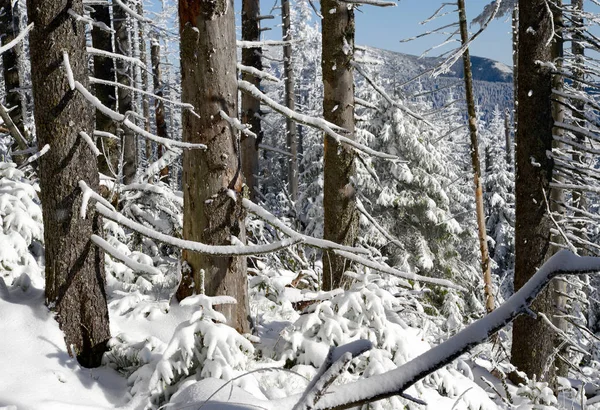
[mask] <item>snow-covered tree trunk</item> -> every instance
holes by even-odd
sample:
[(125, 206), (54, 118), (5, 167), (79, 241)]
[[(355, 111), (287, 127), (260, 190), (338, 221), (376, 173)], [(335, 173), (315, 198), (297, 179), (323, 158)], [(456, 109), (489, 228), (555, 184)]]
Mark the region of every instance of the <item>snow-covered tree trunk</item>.
[[(546, 154), (552, 147), (552, 132), (554, 121), (552, 114), (552, 77), (550, 69), (539, 62), (548, 62), (552, 60), (552, 48), (547, 44), (554, 34), (551, 15), (546, 12), (545, 0), (532, 0), (519, 3), (518, 95), (517, 116), (518, 120), (516, 152), (516, 231), (515, 246), (516, 250), (514, 284), (515, 291), (519, 290), (534, 274), (547, 258), (550, 245), (552, 223), (547, 206), (551, 193), (550, 184), (553, 172), (553, 164)], [(529, 376), (537, 375), (539, 379), (552, 380), (554, 376), (554, 366), (548, 364), (554, 349), (553, 338), (547, 326), (540, 317), (521, 316), (515, 320), (513, 328), (512, 363)], [(532, 310), (546, 313), (553, 311), (552, 285), (538, 296), (532, 306)]]
[[(146, 23), (139, 23), (140, 59), (143, 63), (147, 65), (147, 55), (146, 34), (147, 36)], [(150, 133), (150, 108), (149, 97), (146, 95), (142, 95), (142, 114), (144, 118), (144, 129)], [(152, 151), (152, 143), (149, 139), (145, 139), (145, 151), (144, 155), (147, 163), (151, 163)], [(148, 91), (150, 80), (149, 81), (150, 74), (150, 70), (142, 70), (142, 87), (144, 91)], [(142, 16), (144, 15), (144, 8), (143, 1), (140, 0), (137, 8), (137, 13)]]
[[(151, 40), (151, 60), (153, 80), (154, 94), (160, 97), (163, 97), (163, 90), (161, 66), (160, 55), (160, 43), (157, 36), (153, 36)], [(159, 137), (167, 138), (167, 125), (165, 119), (165, 109), (163, 100), (156, 98), (155, 101), (155, 110), (156, 132)], [(168, 183), (169, 169), (166, 166), (160, 170), (159, 177), (163, 182)], [(158, 157), (162, 157), (162, 145), (157, 146)]]
[[(232, 236), (245, 243), (245, 213), (241, 203), (243, 177), (241, 172), (239, 140), (238, 134), (220, 114), (221, 111), (231, 118), (237, 118), (237, 94), (236, 49), (234, 7), (232, 0), (217, 0), (210, 2), (199, 0), (180, 0), (179, 9), (181, 45), (182, 101), (196, 107), (199, 118), (186, 110), (183, 115), (183, 141), (207, 144), (207, 150), (185, 150), (183, 161), (184, 221), (183, 234), (184, 238), (215, 245), (231, 244)], [(225, 295), (235, 297), (238, 305), (226, 305), (221, 308), (230, 325), (243, 333), (249, 331), (248, 315), (246, 257), (218, 257), (184, 250), (183, 257), (190, 269), (184, 268), (184, 277), (178, 291), (180, 300), (194, 292), (198, 293), (205, 292), (208, 296)], [(230, 195), (232, 190), (237, 196)]]
[[(99, 150), (104, 154), (98, 158), (98, 163), (99, 171), (106, 175), (111, 175), (111, 168), (115, 173), (118, 166), (119, 158), (118, 145), (114, 139), (108, 138), (98, 138), (97, 143)], [(107, 81), (115, 81), (115, 64), (112, 58), (100, 55), (94, 55), (93, 59), (94, 65), (94, 77)], [(95, 25), (92, 29), (92, 44), (94, 48), (113, 53), (113, 47), (112, 32)], [(114, 86), (102, 84), (94, 84), (95, 95), (100, 101), (104, 105), (114, 110), (116, 107), (116, 90)], [(108, 28), (112, 26), (110, 9), (107, 4), (92, 5), (91, 17), (97, 22), (103, 24)], [(107, 116), (99, 110), (96, 110), (96, 130), (105, 132), (109, 132), (116, 135), (116, 124)]]
[[(582, 14), (584, 7), (583, 0), (572, 0), (571, 3), (573, 20), (572, 35), (572, 52), (574, 59), (573, 63), (575, 67), (573, 74), (575, 78), (573, 82), (573, 87), (579, 91), (583, 91), (584, 87), (582, 82), (585, 74), (584, 67), (585, 63), (584, 48), (583, 44), (584, 42), (583, 33), (585, 29)], [(575, 109), (573, 112), (578, 127), (585, 128), (585, 115), (584, 117), (585, 102), (576, 98), (573, 102)], [(574, 206), (583, 212), (587, 211), (588, 205), (586, 195), (584, 191), (574, 190), (572, 194), (572, 201)], [(585, 231), (586, 223), (575, 223), (575, 233), (585, 241), (589, 240)], [(574, 150), (573, 157), (574, 164), (585, 162), (585, 156), (576, 150)], [(585, 138), (581, 134), (576, 134), (577, 142), (582, 145), (585, 143)], [(579, 255), (585, 255), (587, 252), (584, 246), (580, 246)], [(580, 212), (575, 212), (575, 218), (584, 218), (584, 215)]]
[[(468, 113), (468, 120), (471, 148), (471, 158), (475, 189), (476, 218), (478, 230), (478, 235), (481, 258), (481, 269), (484, 283), (485, 305), (488, 313), (494, 309), (494, 300), (491, 276), (491, 267), (488, 249), (484, 207), (483, 202), (483, 192), (479, 154), (479, 149), (477, 123), (477, 118), (473, 88), (473, 82), (469, 50), (467, 47), (463, 53), (463, 63), (465, 87), (466, 98)], [(463, 45), (467, 44), (469, 39), (464, 0), (458, 0), (459, 19), (459, 23), (461, 35), (461, 41)]]
[[(23, 116), (23, 105), (21, 95), (19, 91), (20, 85), (20, 80), (18, 66), (18, 59), (16, 47), (5, 51), (2, 55), (2, 62), (5, 92), (5, 103), (6, 107), (11, 109), (10, 116), (13, 122), (19, 130), (22, 135), (26, 135), (24, 131)], [(13, 14), (12, 0), (0, 0), (0, 45), (5, 45), (14, 39), (18, 32), (18, 21), (16, 15)], [(18, 163), (22, 162), (23, 158), (13, 158), (14, 161)], [(18, 143), (15, 141), (14, 147), (18, 149)], [(17, 5), (14, 6), (16, 11)]]
[[(290, 196), (293, 201), (297, 200), (298, 196), (299, 175), (298, 150), (298, 125), (288, 117), (286, 117), (287, 145), (288, 150), (292, 156), (288, 160), (288, 187)], [(292, 45), (289, 43), (283, 47), (284, 57), (285, 97), (286, 106), (291, 110), (295, 110), (295, 82), (293, 66)], [(290, 3), (289, 0), (282, 0), (282, 20), (283, 40), (291, 42), (292, 38)]]
[[(135, 177), (137, 166), (136, 135), (127, 127), (123, 127), (122, 132), (121, 153), (123, 161), (123, 183), (128, 184), (132, 183)], [(131, 57), (131, 50), (129, 38), (128, 19), (128, 13), (121, 7), (117, 4), (113, 10), (113, 19), (114, 29), (116, 33), (115, 43), (116, 53), (126, 57)], [(130, 62), (123, 59), (117, 59), (116, 63), (117, 79), (118, 83), (131, 88), (133, 84), (131, 73), (131, 66)], [(133, 94), (131, 90), (120, 86), (117, 91), (118, 97), (118, 110), (120, 114), (125, 114), (133, 110)], [(123, 1), (127, 4), (127, 0)]]
[[(243, 93), (241, 97), (241, 112), (242, 122), (251, 126), (251, 130), (256, 136), (256, 137), (242, 133), (241, 140), (242, 164), (242, 169), (245, 181), (249, 189), (249, 196), (251, 200), (255, 201), (257, 195), (259, 166), (258, 145), (262, 139), (262, 134), (261, 121), (259, 117), (260, 111), (260, 101), (247, 93)], [(260, 41), (260, 24), (259, 20), (260, 12), (260, 0), (242, 0), (242, 39), (246, 41)], [(253, 67), (258, 70), (262, 70), (262, 63), (261, 58), (262, 50), (260, 47), (242, 48), (242, 64), (246, 66)], [(248, 73), (242, 73), (242, 79), (251, 83), (260, 89), (260, 78)]]
[[(353, 72), (351, 62), (353, 57), (355, 28), (353, 7), (348, 4), (334, 0), (321, 0), (322, 26), (322, 72), (324, 88), (323, 115), (326, 120), (345, 129), (347, 138), (354, 139), (355, 120), (354, 115), (354, 89)], [(339, 143), (326, 134), (324, 144), (324, 238), (340, 244), (353, 246), (357, 236), (358, 224), (358, 213), (356, 209), (356, 194), (352, 178), (355, 174), (355, 154), (353, 149), (347, 145)], [(330, 290), (340, 285), (344, 271), (348, 268), (348, 260), (326, 251), (323, 256), (323, 290)]]
[[(94, 126), (94, 111), (81, 94), (71, 89), (63, 66), (63, 52), (69, 55), (74, 79), (86, 86), (88, 82), (88, 68), (85, 47), (85, 27), (68, 15), (63, 0), (27, 0), (29, 21), (35, 25), (30, 34), (31, 65), (37, 139), (40, 148), (48, 144), (51, 149), (40, 158), (41, 199), (43, 212), (46, 267), (46, 303), (57, 312), (57, 319), (65, 336), (65, 342), (70, 354), (76, 356), (82, 366), (91, 367), (99, 366), (110, 335), (105, 290), (104, 253), (91, 243), (90, 236), (101, 231), (101, 218), (90, 208), (86, 219), (80, 217), (82, 193), (78, 186), (80, 179), (97, 192), (99, 181), (96, 156), (79, 134), (83, 131), (91, 136)], [(69, 7), (80, 15), (84, 14), (82, 0), (73, 0)]]

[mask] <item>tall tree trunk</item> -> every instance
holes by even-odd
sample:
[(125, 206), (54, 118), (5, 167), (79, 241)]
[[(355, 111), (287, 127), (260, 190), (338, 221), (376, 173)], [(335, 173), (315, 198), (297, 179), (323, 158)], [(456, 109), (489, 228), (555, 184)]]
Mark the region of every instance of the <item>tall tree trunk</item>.
[[(99, 150), (105, 154), (98, 158), (98, 168), (101, 173), (110, 176), (112, 170), (117, 173), (119, 158), (118, 145), (114, 139), (106, 138), (98, 138), (97, 143)], [(111, 81), (115, 81), (115, 67), (113, 58), (98, 55), (94, 55), (93, 59), (94, 63), (94, 77), (104, 80)], [(113, 52), (112, 33), (93, 25), (92, 32), (92, 44), (94, 48), (110, 52)], [(99, 99), (101, 103), (113, 110), (116, 108), (116, 90), (114, 86), (99, 84), (95, 84), (95, 96)], [(93, 5), (91, 15), (94, 20), (105, 25), (110, 28), (112, 23), (110, 10), (108, 5)], [(100, 111), (96, 109), (96, 129), (100, 131), (108, 132), (117, 135), (116, 124), (107, 116)]]
[[(483, 189), (481, 179), (481, 170), (480, 166), (478, 142), (477, 117), (473, 89), (473, 82), (469, 49), (467, 47), (463, 54), (463, 60), (465, 87), (468, 115), (468, 120), (471, 148), (471, 156), (474, 179), (475, 193), (476, 215), (478, 230), (478, 235), (481, 258), (481, 269), (484, 283), (485, 305), (488, 313), (494, 309), (494, 300), (491, 276), (491, 266), (487, 243), (487, 238), (484, 207), (483, 200)], [(465, 8), (465, 0), (458, 0), (459, 18), (459, 23), (461, 35), (461, 41), (463, 45), (468, 43), (469, 37)]]
[[(137, 166), (136, 135), (128, 128), (121, 129), (122, 135), (121, 146), (123, 162), (123, 183), (128, 184), (132, 183), (135, 177)], [(131, 56), (131, 50), (129, 38), (128, 19), (128, 14), (120, 6), (116, 5), (113, 10), (114, 21), (113, 22), (116, 35), (115, 41), (116, 53), (129, 57)], [(118, 83), (128, 87), (133, 87), (131, 64), (123, 59), (116, 59), (117, 81)], [(129, 88), (118, 87), (118, 109), (119, 113), (124, 114), (133, 110), (133, 93)]]
[[(518, 96), (517, 115), (518, 121), (516, 148), (516, 231), (515, 246), (516, 250), (514, 282), (515, 291), (520, 289), (535, 273), (544, 262), (551, 250), (550, 243), (552, 223), (547, 208), (552, 192), (549, 185), (553, 174), (553, 163), (545, 153), (552, 149), (552, 132), (554, 121), (552, 114), (552, 76), (549, 68), (537, 63), (552, 61), (552, 48), (545, 44), (553, 35), (552, 19), (546, 10), (545, 0), (531, 0), (519, 4)], [(512, 364), (529, 376), (537, 375), (539, 380), (553, 380), (555, 372), (551, 357), (554, 347), (551, 332), (540, 317), (520, 316), (515, 321), (513, 327)], [(532, 310), (549, 314), (552, 310), (554, 286), (552, 284), (537, 297), (532, 306)]]
[[(162, 76), (160, 62), (160, 43), (157, 37), (155, 35), (151, 40), (151, 62), (153, 73), (153, 78), (154, 94), (162, 98), (163, 95), (163, 86), (161, 78)], [(164, 138), (167, 138), (167, 127), (165, 117), (164, 101), (157, 98), (155, 100), (155, 112), (157, 135)], [(168, 184), (169, 169), (166, 166), (160, 170), (159, 177), (163, 182)], [(158, 153), (159, 159), (162, 154), (162, 146), (158, 145)]]
[[(140, 55), (140, 59), (147, 65), (146, 23), (140, 23), (139, 27)], [(150, 132), (150, 110), (149, 97), (146, 95), (142, 95), (142, 109), (144, 120), (144, 127), (145, 131)], [(146, 163), (150, 163), (152, 154), (152, 141), (148, 139), (145, 139), (145, 157)], [(149, 91), (149, 82), (150, 72), (147, 70), (142, 70), (142, 86), (144, 91)], [(143, 1), (139, 1), (137, 11), (139, 15), (144, 15)]]
[[(573, 72), (575, 79), (573, 86), (577, 91), (583, 91), (584, 70), (585, 58), (584, 54), (585, 50), (583, 44), (584, 41), (582, 33), (585, 29), (582, 13), (584, 9), (583, 0), (571, 0), (572, 11), (573, 15), (572, 52), (574, 59), (575, 68)], [(580, 128), (586, 128), (586, 122), (584, 114), (585, 104), (582, 100), (577, 99), (572, 102), (575, 108), (573, 115), (576, 120), (575, 125)], [(574, 206), (583, 211), (587, 211), (588, 204), (585, 192), (580, 190), (574, 190), (572, 194), (572, 201)], [(582, 239), (588, 241), (588, 236), (585, 231), (586, 223), (575, 223), (577, 235)], [(584, 165), (586, 160), (586, 156), (574, 150), (573, 159), (573, 163)], [(577, 142), (583, 145), (585, 142), (585, 137), (576, 134)], [(586, 249), (583, 245), (578, 249), (580, 255), (588, 254)], [(584, 218), (581, 212), (575, 212), (575, 218)]]
[[(57, 319), (65, 336), (67, 350), (85, 367), (99, 366), (110, 335), (105, 289), (104, 253), (91, 244), (90, 235), (101, 232), (101, 218), (90, 207), (86, 220), (80, 217), (82, 194), (77, 184), (82, 179), (94, 190), (98, 190), (99, 181), (96, 157), (79, 134), (82, 130), (91, 135), (94, 127), (94, 110), (78, 92), (70, 90), (63, 66), (63, 51), (69, 54), (74, 78), (85, 86), (88, 84), (87, 62), (85, 50), (86, 43), (84, 26), (74, 22), (62, 0), (27, 0), (29, 21), (35, 25), (30, 35), (30, 46), (35, 120), (39, 148), (49, 143), (50, 149), (40, 160), (40, 178), (44, 228), (46, 267), (46, 303), (57, 312)], [(83, 15), (82, 0), (73, 0), (68, 7)]]
[(505, 160), (509, 168), (512, 169), (513, 161), (513, 155), (512, 153), (513, 149), (511, 137), (510, 116), (510, 112), (508, 108), (505, 111), (504, 119), (505, 137)]
[[(183, 112), (183, 141), (207, 144), (207, 150), (185, 150), (183, 160), (184, 220), (183, 234), (184, 238), (209, 244), (220, 245), (230, 244), (232, 235), (245, 242), (245, 213), (241, 205), (243, 178), (241, 172), (239, 138), (237, 133), (219, 113), (223, 112), (232, 118), (237, 118), (237, 85), (235, 25), (233, 0), (217, 0), (210, 2), (199, 0), (179, 0), (179, 9), (181, 45), (182, 101), (197, 107), (198, 118), (187, 111)], [(191, 272), (186, 268), (177, 295), (180, 300), (194, 291), (198, 293), (204, 292), (208, 295), (226, 295), (234, 297), (238, 305), (225, 305), (222, 309), (230, 325), (242, 332), (247, 332), (249, 327), (248, 316), (246, 257), (218, 257), (183, 251), (183, 257)], [(237, 200), (230, 197), (228, 190), (237, 192)]]
[[(2, 53), (2, 62), (6, 99), (5, 104), (7, 108), (11, 108), (10, 117), (22, 135), (26, 136), (24, 127), (23, 106), (21, 95), (19, 91), (20, 85), (20, 81), (18, 67), (18, 57), (16, 47)], [(18, 33), (18, 23), (17, 16), (13, 13), (12, 0), (0, 0), (0, 45), (5, 45), (14, 39)], [(16, 163), (20, 164), (25, 159), (20, 157), (12, 158)], [(19, 149), (18, 141), (13, 144), (13, 149)]]
[[(324, 84), (323, 115), (325, 119), (345, 129), (349, 138), (354, 138), (355, 125), (354, 121), (354, 83), (351, 62), (353, 57), (355, 28), (353, 7), (348, 4), (334, 0), (321, 0), (322, 26), (322, 73)], [(358, 215), (356, 209), (356, 197), (355, 188), (351, 180), (355, 173), (355, 153), (351, 147), (339, 143), (329, 136), (325, 136), (324, 147), (324, 238), (345, 245), (354, 245), (358, 228)], [(344, 271), (348, 268), (347, 260), (330, 252), (325, 252), (323, 256), (323, 290), (330, 290), (340, 285)]]
[[(298, 197), (299, 172), (298, 165), (298, 128), (297, 124), (289, 118), (286, 118), (287, 142), (287, 146), (291, 156), (288, 161), (288, 181), (290, 197), (295, 202)], [(283, 49), (284, 55), (285, 96), (286, 106), (290, 109), (295, 111), (295, 83), (292, 59), (292, 43), (285, 45)], [(292, 42), (290, 3), (290, 0), (282, 0), (283, 40)]]
[[(552, 60), (560, 73), (563, 66), (563, 28), (564, 22), (562, 14), (562, 0), (557, 0), (551, 5), (555, 29), (554, 40), (552, 44)], [(552, 320), (555, 326), (563, 331), (567, 331), (567, 321), (555, 313), (566, 313), (567, 299), (562, 295), (567, 294), (567, 285), (565, 280), (559, 277), (553, 280), (554, 291), (552, 295), (555, 309), (553, 313)], [(550, 208), (555, 220), (559, 221), (564, 217), (565, 209), (563, 205), (565, 201), (565, 194), (563, 189), (552, 189)], [(565, 112), (565, 98), (556, 94), (552, 97), (552, 114), (555, 122), (564, 122)], [(557, 357), (554, 361), (557, 376), (567, 377), (568, 369), (568, 363)], [(564, 339), (552, 332), (555, 339), (555, 346), (561, 356), (567, 357), (567, 348), (563, 346)], [(552, 88), (562, 92), (564, 88), (564, 81), (562, 76), (555, 74), (552, 78)], [(552, 243), (565, 243), (561, 234), (556, 234), (551, 237)], [(547, 258), (561, 249), (557, 245), (551, 245)], [(565, 144), (554, 141), (552, 146), (556, 149), (565, 150)], [(553, 135), (563, 136), (564, 131), (556, 126), (553, 130)], [(565, 181), (561, 175), (554, 175), (555, 180), (560, 183)]]
[[(249, 196), (251, 200), (255, 201), (257, 196), (259, 166), (258, 145), (262, 139), (262, 134), (261, 121), (258, 116), (260, 112), (260, 101), (244, 92), (241, 97), (241, 112), (242, 122), (251, 126), (251, 131), (257, 135), (257, 138), (242, 133), (241, 140), (242, 170), (247, 185), (249, 189)], [(260, 0), (242, 0), (242, 39), (246, 41), (260, 41), (260, 25), (259, 21), (260, 11)], [(261, 48), (242, 48), (242, 64), (262, 71)], [(260, 78), (243, 72), (241, 78), (260, 88)]]
[(513, 126), (515, 130), (517, 126), (517, 109), (518, 87), (518, 69), (519, 55), (518, 51), (519, 45), (519, 4), (518, 0), (515, 0), (515, 3), (512, 14), (512, 39), (513, 73), (513, 111), (514, 113)]

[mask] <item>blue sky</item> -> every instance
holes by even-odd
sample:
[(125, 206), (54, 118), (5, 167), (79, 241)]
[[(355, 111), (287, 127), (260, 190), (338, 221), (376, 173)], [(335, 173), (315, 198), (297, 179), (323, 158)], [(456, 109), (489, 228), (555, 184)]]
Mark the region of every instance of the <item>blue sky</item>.
[[(446, 37), (438, 35), (426, 36), (429, 37), (401, 44), (399, 40), (412, 37), (420, 33), (431, 30), (449, 23), (452, 17), (448, 16), (438, 21), (429, 22), (426, 26), (418, 23), (430, 17), (443, 1), (423, 0), (401, 0), (395, 8), (383, 8), (364, 6), (356, 14), (356, 43), (412, 54), (420, 55), (423, 51), (434, 45), (438, 44)], [(512, 67), (511, 24), (510, 19), (505, 17), (494, 21), (488, 27), (486, 31), (479, 36), (471, 47), (471, 54), (500, 61)], [(466, 0), (467, 16), (469, 20), (478, 15), (489, 1), (485, 0)], [(475, 25), (470, 28), (474, 32), (479, 29), (479, 25)]]

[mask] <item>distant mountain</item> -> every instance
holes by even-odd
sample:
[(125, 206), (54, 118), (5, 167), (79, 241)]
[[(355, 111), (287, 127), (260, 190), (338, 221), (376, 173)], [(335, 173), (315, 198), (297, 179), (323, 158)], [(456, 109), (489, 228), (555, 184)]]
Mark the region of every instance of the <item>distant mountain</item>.
[[(363, 47), (366, 51), (367, 55), (375, 57), (379, 59), (387, 66), (393, 67), (395, 72), (402, 75), (402, 77), (411, 78), (425, 71), (432, 69), (440, 64), (444, 60), (438, 57), (422, 57), (371, 47)], [(474, 56), (471, 56), (471, 62), (474, 80), (478, 81), (508, 83), (513, 81), (513, 69), (503, 63), (486, 58)], [(450, 68), (449, 72), (439, 75), (445, 77), (463, 78), (463, 71), (462, 58)]]

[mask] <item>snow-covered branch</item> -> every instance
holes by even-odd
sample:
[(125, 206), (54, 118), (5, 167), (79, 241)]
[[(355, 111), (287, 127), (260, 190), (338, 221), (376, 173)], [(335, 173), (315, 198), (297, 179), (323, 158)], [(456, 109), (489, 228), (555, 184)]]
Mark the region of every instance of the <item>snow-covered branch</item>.
[(98, 202), (96, 205), (96, 209), (101, 215), (141, 234), (145, 236), (176, 247), (203, 254), (207, 254), (217, 256), (245, 256), (267, 254), (286, 248), (302, 241), (302, 238), (287, 238), (283, 240), (269, 244), (263, 245), (248, 245), (244, 246), (230, 245), (208, 245), (198, 242), (178, 238), (158, 232), (134, 221), (117, 212), (112, 211), (105, 206)]
[(123, 60), (146, 69), (146, 64), (137, 58), (102, 50), (91, 47), (86, 48), (88, 54), (91, 55), (101, 56), (111, 58)]
[(341, 2), (350, 4), (363, 5), (369, 5), (381, 7), (395, 7), (397, 6), (396, 2), (390, 1), (367, 0), (366, 0), (341, 0)]
[(152, 20), (144, 17), (140, 15), (130, 8), (121, 0), (112, 0), (116, 3), (128, 14), (135, 19), (136, 19), (142, 22), (148, 23), (152, 23)]
[(130, 258), (126, 255), (115, 248), (102, 238), (95, 234), (91, 236), (91, 241), (101, 248), (112, 257), (120, 261), (135, 272), (139, 272), (151, 276), (155, 276), (163, 274), (160, 270), (153, 266), (148, 265), (140, 263)]
[(237, 46), (243, 48), (256, 48), (268, 46), (284, 46), (299, 42), (297, 41), (273, 40), (255, 41), (249, 41), (237, 40)]
[(280, 79), (267, 72), (258, 69), (254, 67), (243, 65), (240, 63), (238, 63), (237, 66), (240, 72), (249, 74), (261, 79), (279, 83), (282, 81)]
[[(575, 275), (600, 272), (600, 257), (580, 257), (567, 250), (561, 250), (547, 261), (527, 283), (501, 306), (483, 318), (473, 323), (457, 334), (444, 342), (392, 371), (376, 375), (366, 379), (333, 388), (315, 405), (314, 409), (344, 409), (386, 398), (399, 395), (419, 380), (446, 365), (475, 346), (483, 342), (491, 335), (508, 324), (518, 316), (529, 311), (529, 306), (551, 279), (558, 275)], [(286, 405), (290, 406), (299, 399), (295, 396), (279, 400), (274, 404), (273, 408)]]
[(304, 244), (326, 250), (338, 250), (355, 253), (356, 254), (371, 254), (368, 250), (361, 248), (347, 246), (341, 245), (331, 241), (316, 238), (305, 235), (295, 231), (286, 225), (272, 214), (263, 208), (249, 200), (245, 198), (242, 201), (242, 206), (247, 209), (250, 213), (254, 214), (279, 230), (289, 237), (298, 239), (298, 242), (302, 242)]
[(11, 49), (23, 40), (23, 39), (29, 32), (33, 28), (34, 24), (32, 23), (28, 25), (26, 29), (19, 33), (19, 35), (13, 40), (1, 47), (0, 48), (0, 55), (7, 51)]
[(334, 131), (333, 129), (344, 130), (322, 119), (308, 116), (298, 113), (276, 102), (250, 83), (241, 79), (238, 83), (239, 89), (249, 94), (274, 110), (298, 123), (313, 127), (322, 131), (333, 138), (337, 141), (348, 145), (359, 151), (363, 152), (369, 155), (385, 159), (396, 160), (399, 158), (393, 155), (376, 151), (349, 138), (345, 137)]

